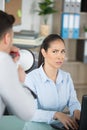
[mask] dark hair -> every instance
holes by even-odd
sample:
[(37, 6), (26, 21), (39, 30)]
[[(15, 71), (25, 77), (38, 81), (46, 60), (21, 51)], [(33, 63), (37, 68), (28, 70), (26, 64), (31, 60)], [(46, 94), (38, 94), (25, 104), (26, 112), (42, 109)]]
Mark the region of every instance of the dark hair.
[(5, 32), (12, 28), (13, 24), (15, 21), (15, 19), (13, 15), (7, 14), (7, 13), (0, 10), (0, 39), (1, 39)]
[(60, 35), (56, 34), (51, 34), (49, 35), (44, 39), (40, 48), (38, 60), (38, 67), (40, 67), (40, 65), (44, 62), (44, 58), (41, 52), (42, 47), (45, 51), (47, 51), (49, 47), (51, 42), (56, 40), (60, 40), (65, 44), (63, 39), (62, 39)]

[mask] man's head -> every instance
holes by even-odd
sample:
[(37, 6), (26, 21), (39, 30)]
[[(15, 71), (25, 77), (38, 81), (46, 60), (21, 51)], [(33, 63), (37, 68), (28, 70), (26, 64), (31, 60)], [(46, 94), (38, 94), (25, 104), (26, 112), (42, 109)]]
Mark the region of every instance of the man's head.
[(12, 28), (15, 21), (15, 19), (13, 15), (7, 14), (7, 13), (0, 10), (0, 50), (3, 51), (9, 52), (10, 50), (11, 44), (12, 46), (13, 33)]

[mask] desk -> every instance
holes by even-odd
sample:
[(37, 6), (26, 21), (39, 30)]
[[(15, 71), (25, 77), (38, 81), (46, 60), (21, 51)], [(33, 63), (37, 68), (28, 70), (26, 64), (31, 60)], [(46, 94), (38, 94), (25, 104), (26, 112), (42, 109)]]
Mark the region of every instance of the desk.
[[(23, 130), (25, 122), (12, 115), (13, 116), (3, 116), (1, 120), (0, 121), (0, 130)], [(56, 130), (54, 129), (49, 125), (44, 123), (28, 122), (30, 123), (26, 123), (26, 127), (27, 129), (25, 130)]]
[(14, 116), (3, 116), (0, 120), (0, 130), (22, 130), (24, 126), (25, 122), (19, 119)]

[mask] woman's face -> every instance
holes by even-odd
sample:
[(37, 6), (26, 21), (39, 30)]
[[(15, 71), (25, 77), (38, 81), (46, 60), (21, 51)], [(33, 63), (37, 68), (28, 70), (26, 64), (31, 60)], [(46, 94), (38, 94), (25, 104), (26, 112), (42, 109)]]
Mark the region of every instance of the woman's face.
[(42, 53), (44, 57), (44, 63), (46, 66), (46, 64), (50, 67), (52, 67), (56, 69), (60, 68), (64, 61), (65, 57), (65, 47), (64, 43), (60, 40), (56, 40), (52, 42), (51, 42), (49, 47), (47, 51), (46, 51), (43, 49)]

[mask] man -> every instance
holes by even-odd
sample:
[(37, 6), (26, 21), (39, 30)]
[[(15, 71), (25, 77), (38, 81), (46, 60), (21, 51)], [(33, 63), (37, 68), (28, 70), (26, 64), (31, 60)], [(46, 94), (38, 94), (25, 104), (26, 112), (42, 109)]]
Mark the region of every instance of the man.
[[(20, 77), (18, 77), (18, 71), (16, 65), (14, 61), (17, 60), (19, 57), (19, 52), (18, 54), (19, 49), (13, 46), (12, 47), (13, 32), (12, 28), (15, 21), (15, 20), (14, 16), (8, 14), (0, 10), (0, 117), (1, 117), (4, 111), (6, 105), (9, 109), (10, 109), (12, 113), (16, 115), (18, 117), (24, 120), (25, 120), (29, 121), (27, 120), (31, 119), (35, 111), (35, 106), (33, 97), (28, 89), (28, 92), (24, 89), (20, 81), (19, 82)], [(12, 57), (10, 55), (11, 52), (16, 54), (16, 55), (13, 61)]]

